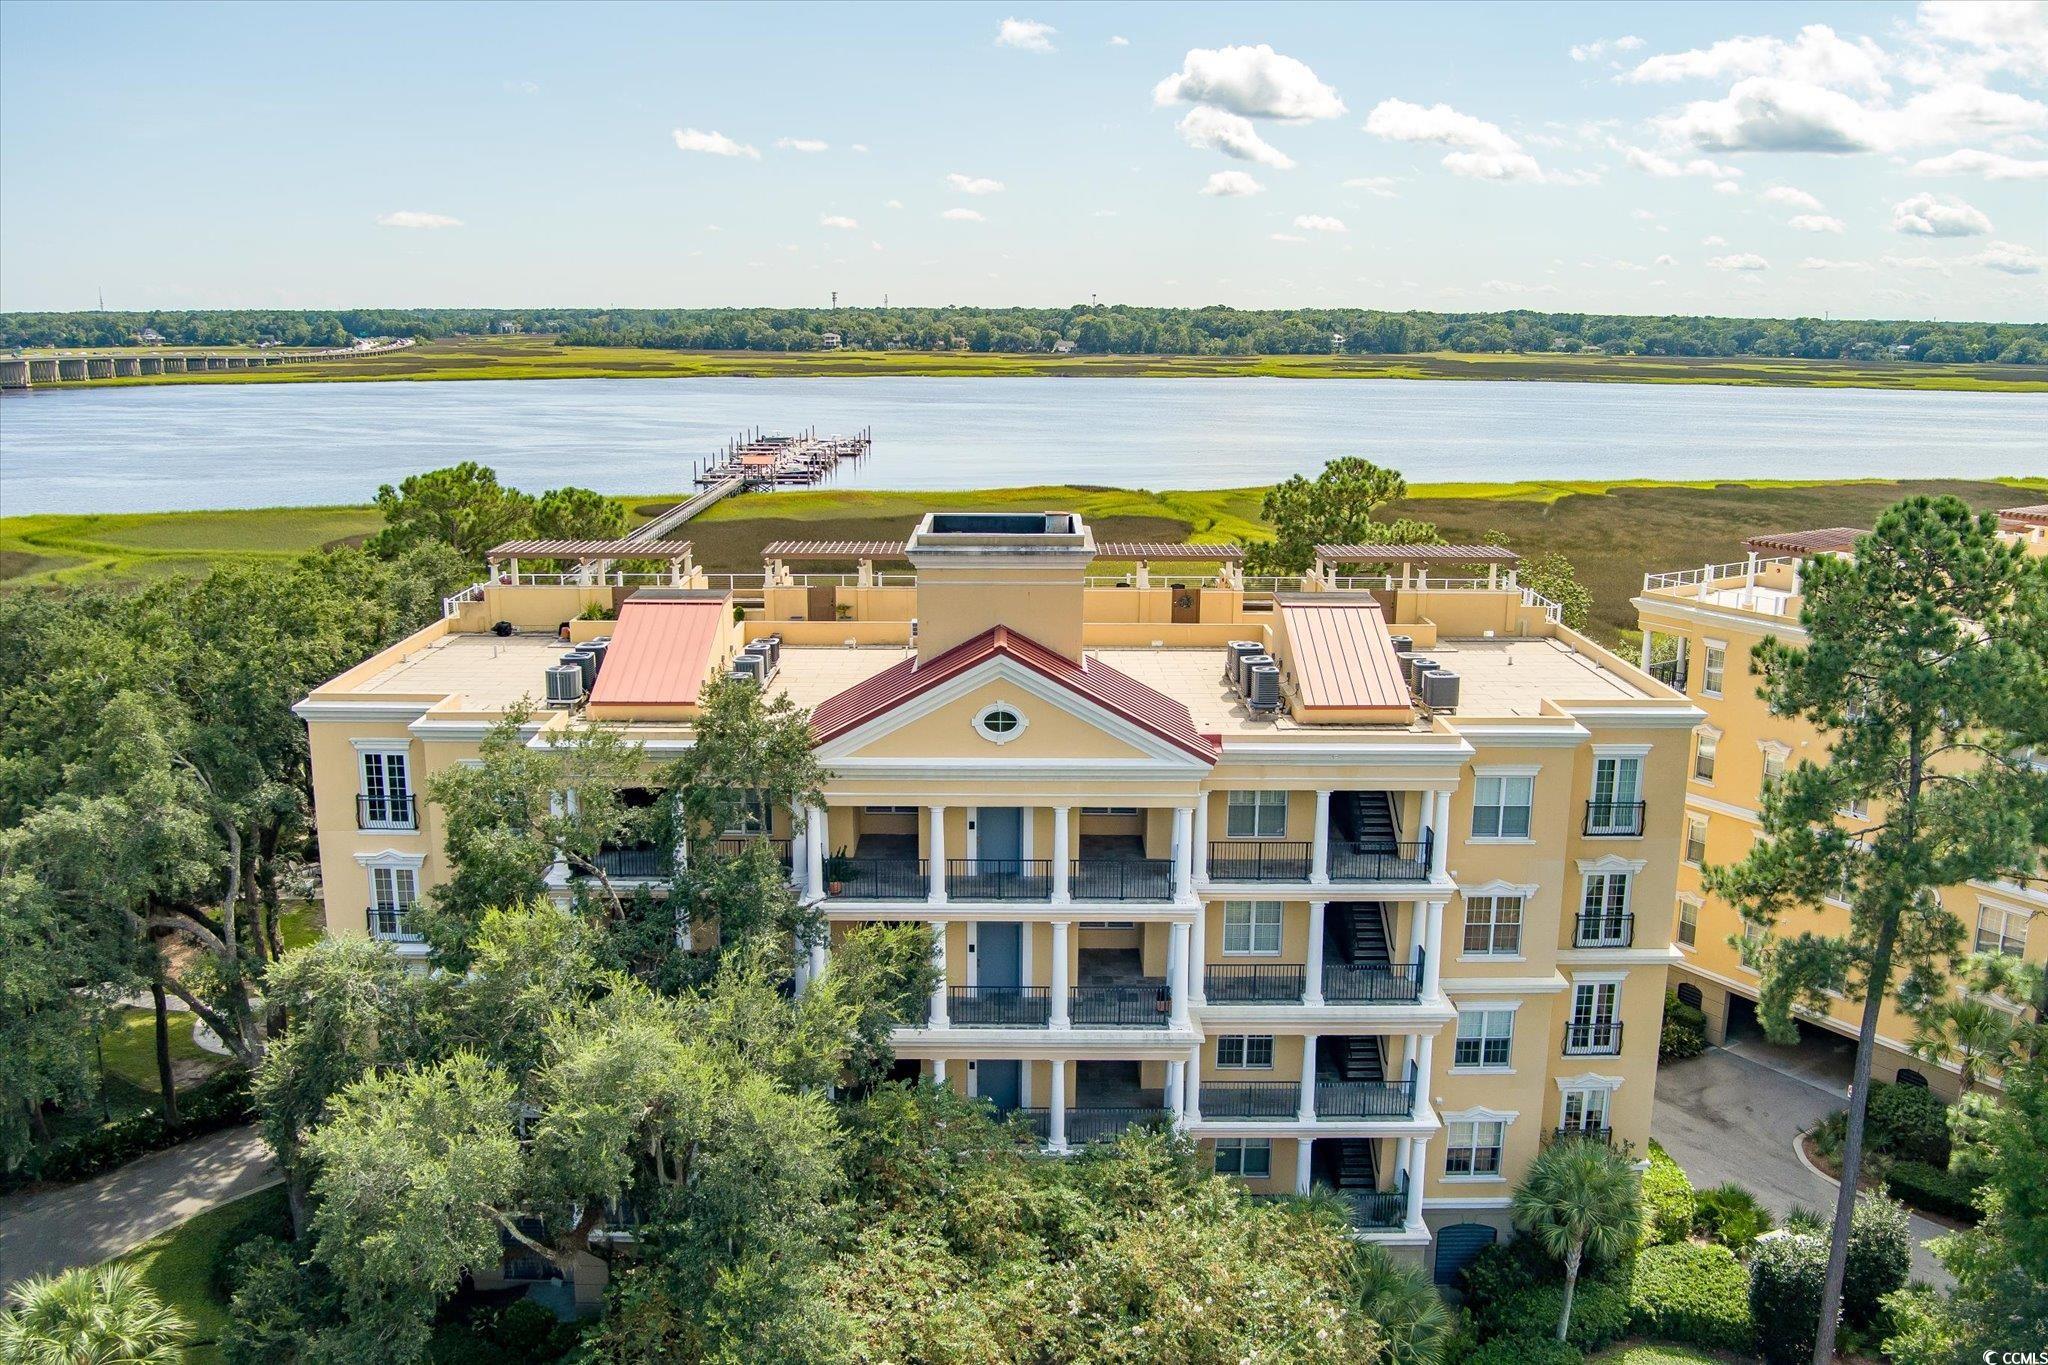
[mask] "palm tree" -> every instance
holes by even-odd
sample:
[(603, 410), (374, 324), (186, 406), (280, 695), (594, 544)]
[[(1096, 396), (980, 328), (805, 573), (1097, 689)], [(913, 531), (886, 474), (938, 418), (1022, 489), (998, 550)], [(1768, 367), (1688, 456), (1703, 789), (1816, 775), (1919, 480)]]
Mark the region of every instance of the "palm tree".
[(183, 1359), (182, 1344), (191, 1328), (179, 1314), (164, 1305), (130, 1266), (109, 1265), (69, 1270), (57, 1276), (33, 1278), (16, 1285), (9, 1295), (10, 1307), (0, 1313), (0, 1360), (23, 1365), (175, 1365)]
[(1962, 1094), (1971, 1092), (1980, 1070), (1986, 1062), (2002, 1067), (2016, 1036), (2016, 1021), (2010, 1013), (1980, 999), (1965, 995), (1943, 997), (1921, 1012), (1912, 1045), (1915, 1055), (1937, 1064), (1952, 1056), (1958, 1061)]
[(1397, 1263), (1385, 1248), (1370, 1242), (1355, 1245), (1351, 1270), (1352, 1297), (1363, 1315), (1378, 1324), (1386, 1348), (1388, 1365), (1439, 1365), (1450, 1319), (1441, 1296), (1420, 1270)]
[(1530, 1234), (1548, 1254), (1563, 1260), (1566, 1273), (1563, 1307), (1555, 1340), (1566, 1341), (1576, 1283), (1586, 1254), (1605, 1261), (1620, 1255), (1632, 1245), (1639, 1225), (1639, 1186), (1632, 1164), (1605, 1143), (1580, 1139), (1555, 1142), (1538, 1153), (1513, 1197), (1511, 1209), (1515, 1224)]

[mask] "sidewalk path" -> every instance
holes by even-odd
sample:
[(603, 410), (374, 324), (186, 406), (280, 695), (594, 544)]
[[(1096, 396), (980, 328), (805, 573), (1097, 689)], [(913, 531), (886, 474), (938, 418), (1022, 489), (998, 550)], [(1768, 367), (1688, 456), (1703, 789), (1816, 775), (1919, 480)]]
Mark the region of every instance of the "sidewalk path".
[(0, 1198), (0, 1290), (26, 1277), (104, 1261), (200, 1213), (278, 1182), (270, 1152), (253, 1125), (210, 1134), (141, 1158), (113, 1172), (79, 1184), (43, 1192)]

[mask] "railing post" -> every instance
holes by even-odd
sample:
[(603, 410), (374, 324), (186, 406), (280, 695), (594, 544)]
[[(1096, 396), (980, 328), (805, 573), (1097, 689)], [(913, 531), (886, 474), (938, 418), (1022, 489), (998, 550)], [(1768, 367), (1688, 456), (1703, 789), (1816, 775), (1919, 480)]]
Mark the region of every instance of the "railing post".
[(1297, 1117), (1302, 1123), (1313, 1122), (1316, 1116), (1315, 1104), (1316, 1068), (1319, 1036), (1315, 1034), (1306, 1034), (1303, 1038), (1302, 1073)]
[(944, 905), (947, 899), (946, 884), (945, 806), (938, 804), (928, 806), (929, 884), (927, 898), (929, 904)]
[(1066, 1061), (1062, 1058), (1055, 1058), (1050, 1060), (1051, 1085), (1048, 1146), (1051, 1151), (1064, 1153), (1068, 1150), (1066, 1135)]
[(1319, 788), (1314, 794), (1315, 800), (1312, 843), (1310, 881), (1315, 884), (1327, 884), (1329, 880), (1329, 838), (1331, 791)]
[(933, 957), (938, 976), (931, 996), (928, 1026), (933, 1029), (943, 1029), (949, 1027), (946, 935), (948, 926), (945, 921), (934, 921), (932, 925), (933, 935)]
[(1069, 973), (1069, 922), (1055, 919), (1052, 923), (1052, 957), (1050, 977), (1050, 1027), (1057, 1029), (1071, 1028)]
[(1170, 1026), (1178, 1031), (1189, 1027), (1187, 978), (1189, 973), (1189, 943), (1191, 926), (1183, 922), (1173, 922), (1169, 927), (1168, 963), (1167, 972), (1170, 995)]
[(1310, 901), (1309, 906), (1309, 919), (1304, 1002), (1307, 1006), (1318, 1007), (1324, 1005), (1324, 938), (1326, 921), (1327, 901)]
[(1063, 804), (1053, 808), (1051, 901), (1057, 905), (1071, 902), (1069, 836), (1069, 808)]

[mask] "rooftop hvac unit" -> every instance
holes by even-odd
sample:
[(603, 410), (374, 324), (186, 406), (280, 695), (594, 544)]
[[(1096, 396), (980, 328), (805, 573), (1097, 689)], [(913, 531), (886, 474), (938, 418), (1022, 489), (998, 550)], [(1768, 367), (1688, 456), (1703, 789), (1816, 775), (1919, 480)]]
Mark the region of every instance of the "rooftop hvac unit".
[(776, 670), (774, 647), (764, 639), (747, 644), (742, 656), (759, 659), (761, 667), (761, 675), (764, 680), (773, 676)]
[(779, 669), (780, 659), (780, 652), (783, 645), (783, 637), (778, 633), (773, 633), (756, 642), (768, 645), (771, 670)]
[(545, 669), (547, 698), (548, 706), (557, 708), (573, 706), (584, 697), (583, 676), (581, 667), (571, 664), (559, 664)]
[(578, 649), (593, 656), (594, 672), (601, 672), (610, 644), (609, 637), (597, 637), (579, 644)]
[(580, 647), (560, 655), (559, 663), (566, 665), (573, 665), (579, 668), (582, 674), (584, 689), (587, 693), (595, 680), (597, 663), (595, 656)]
[(1460, 681), (1459, 675), (1444, 669), (1436, 669), (1423, 676), (1420, 685), (1420, 697), (1423, 704), (1431, 710), (1447, 712), (1456, 710), (1459, 701)]
[(1250, 679), (1251, 670), (1261, 664), (1277, 666), (1270, 655), (1262, 653), (1244, 656), (1238, 663), (1238, 671), (1236, 681), (1239, 692), (1248, 695), (1251, 684)]
[(731, 677), (746, 677), (758, 683), (766, 681), (767, 662), (761, 655), (742, 652), (734, 657), (732, 664)]
[(1413, 637), (1405, 634), (1392, 634), (1389, 638), (1397, 654), (1410, 653), (1414, 651)]
[(1280, 672), (1277, 666), (1269, 661), (1253, 663), (1249, 669), (1249, 685), (1246, 691), (1247, 704), (1253, 712), (1277, 712), (1281, 704)]
[(1424, 675), (1436, 669), (1440, 666), (1436, 660), (1419, 655), (1410, 657), (1409, 666), (1409, 682), (1412, 689), (1420, 690)]
[(1236, 640), (1227, 642), (1226, 679), (1233, 687), (1238, 684), (1241, 661), (1248, 656), (1264, 653), (1263, 648), (1257, 641)]

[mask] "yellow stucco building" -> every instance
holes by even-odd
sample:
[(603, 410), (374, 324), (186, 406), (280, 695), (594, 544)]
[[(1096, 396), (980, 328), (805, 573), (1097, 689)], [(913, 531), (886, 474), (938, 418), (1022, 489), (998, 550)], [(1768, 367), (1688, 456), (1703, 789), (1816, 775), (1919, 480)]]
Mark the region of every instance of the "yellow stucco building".
[[(777, 544), (758, 577), (719, 580), (694, 569), (681, 542), (632, 553), (670, 561), (661, 575), (619, 573), (620, 546), (504, 546), (489, 580), (449, 601), (444, 619), (315, 690), (298, 708), (311, 729), (328, 933), (385, 936), (412, 953), (407, 910), (446, 873), (435, 809), (418, 796), (428, 776), (470, 757), (493, 718), (532, 698), (534, 732), (616, 720), (657, 760), (687, 747), (701, 684), (739, 667), (810, 711), (817, 754), (830, 775), (820, 809), (767, 811), (741, 836), (779, 840), (799, 894), (820, 904), (835, 934), (877, 919), (928, 924), (945, 977), (923, 1016), (896, 1032), (901, 1067), (1026, 1114), (1050, 1151), (1071, 1150), (1142, 1121), (1174, 1123), (1255, 1191), (1279, 1194), (1327, 1184), (1350, 1197), (1359, 1233), (1426, 1256), (1444, 1276), (1507, 1227), (1511, 1185), (1540, 1145), (1566, 1129), (1646, 1147), (1680, 866), (1686, 772), (1702, 710), (1684, 695), (1562, 626), (1554, 606), (1516, 584), (1513, 554), (1488, 547), (1331, 547), (1302, 579), (1247, 581), (1229, 548), (1104, 544), (1073, 514), (929, 514), (906, 543)], [(621, 849), (607, 872), (658, 881), (668, 870)], [(565, 664), (561, 629), (603, 656)], [(803, 561), (858, 563), (853, 575), (793, 572)], [(573, 573), (532, 573), (527, 565), (567, 558)], [(832, 970), (821, 944), (799, 976)], [(580, 620), (593, 603), (617, 619)]]
[[(1671, 977), (1680, 997), (1705, 1010), (1710, 1040), (1723, 1042), (1731, 1022), (1753, 1017), (1760, 977), (1744, 964), (1736, 940), (1748, 931), (1735, 907), (1705, 889), (1702, 866), (1738, 862), (1760, 835), (1759, 799), (1765, 783), (1795, 762), (1824, 760), (1827, 739), (1805, 722), (1773, 716), (1758, 694), (1750, 656), (1764, 638), (1801, 643), (1801, 568), (1811, 556), (1850, 554), (1861, 531), (1854, 527), (1754, 537), (1745, 560), (1647, 575), (1636, 603), (1643, 632), (1641, 666), (1686, 694), (1704, 711), (1686, 768), (1683, 850), (1671, 936), (1681, 958)], [(2039, 961), (2048, 956), (2048, 932), (2030, 927), (2048, 905), (2048, 891), (2010, 881), (1987, 881), (1943, 888), (1939, 897), (1966, 929), (1965, 951), (1999, 951)], [(1959, 1064), (1952, 1058), (1929, 1062), (1910, 1051), (1915, 1024), (1889, 999), (1882, 1006), (1874, 1073), (1879, 1079), (1923, 1083), (1953, 1099), (1959, 1087)], [(2000, 514), (2002, 534), (2021, 543), (2031, 555), (2048, 553), (2048, 506), (2009, 509)], [(1778, 933), (1845, 932), (1849, 907), (1832, 901), (1815, 910), (1783, 918)], [(1842, 997), (1810, 1022), (1853, 1038), (1860, 1024), (1860, 1004)], [(1849, 810), (1842, 817), (1851, 824), (1871, 813)]]

